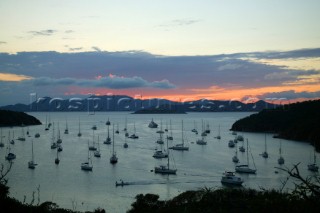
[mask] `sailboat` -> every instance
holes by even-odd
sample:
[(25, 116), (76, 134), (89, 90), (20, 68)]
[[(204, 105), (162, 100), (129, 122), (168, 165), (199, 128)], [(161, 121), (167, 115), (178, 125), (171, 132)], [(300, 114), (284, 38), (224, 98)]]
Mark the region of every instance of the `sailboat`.
[(12, 152), (11, 151), (10, 142), (9, 144), (10, 136), (10, 130), (9, 132), (8, 143), (7, 150), (7, 154), (5, 158), (6, 160), (10, 161), (16, 158), (16, 155)]
[(117, 134), (119, 134), (119, 124), (117, 122), (117, 130), (114, 132)]
[(168, 122), (166, 120), (166, 125), (165, 132), (168, 132)]
[(211, 131), (210, 132), (209, 122), (207, 122), (206, 127), (205, 133), (206, 132), (208, 135)]
[(29, 127), (28, 125), (26, 134), (29, 136)]
[(34, 160), (34, 154), (33, 143), (33, 139), (32, 142), (32, 156), (31, 161), (28, 162), (28, 168), (32, 169), (36, 169), (35, 168), (37, 165)]
[(201, 126), (201, 132), (202, 130), (201, 136), (203, 136), (203, 137), (207, 136), (207, 134), (204, 127), (204, 122), (202, 119)]
[(134, 123), (134, 133), (133, 134), (129, 136), (129, 138), (134, 139), (138, 139), (139, 138), (137, 134), (136, 136), (136, 132), (135, 121)]
[(68, 124), (66, 119), (66, 127), (64, 133), (65, 134), (69, 134), (68, 128)]
[(232, 148), (236, 146), (235, 145), (234, 140), (229, 140), (228, 145), (228, 147)]
[(189, 147), (185, 146), (184, 145), (184, 132), (183, 123), (183, 119), (182, 121), (182, 143), (180, 144), (176, 144), (175, 146), (168, 148), (171, 149), (181, 151), (188, 151), (189, 149)]
[(221, 179), (221, 183), (223, 184), (241, 186), (244, 181), (239, 177), (235, 176), (234, 172), (232, 172), (226, 171), (223, 175)]
[(110, 120), (109, 122), (109, 116), (108, 119), (106, 123), (106, 125), (110, 126), (111, 124)]
[(59, 153), (58, 149), (56, 153), (55, 164), (57, 164), (57, 166), (60, 162), (59, 155)]
[(62, 142), (61, 136), (60, 135), (60, 131), (59, 124), (58, 122), (58, 127), (57, 140), (57, 144), (61, 144)]
[(149, 124), (148, 127), (151, 128), (157, 128), (158, 126), (158, 124), (153, 121), (153, 117), (152, 120)]
[(52, 137), (51, 149), (56, 149), (57, 148), (57, 144), (55, 142), (54, 129), (54, 122), (53, 124)]
[(308, 164), (308, 170), (314, 172), (318, 172), (319, 167), (316, 165), (316, 157), (315, 144), (314, 144), (313, 159), (313, 164), (312, 162)]
[(99, 135), (98, 138), (98, 148), (95, 152), (94, 150), (94, 155), (95, 157), (99, 157), (100, 159), (101, 156), (99, 142)]
[(128, 148), (128, 143), (126, 141), (126, 137), (123, 138), (125, 138), (125, 142), (123, 146), (124, 148)]
[(221, 139), (220, 130), (220, 125), (219, 123), (218, 130), (218, 136), (217, 134), (216, 139), (220, 139), (219, 140)]
[(39, 132), (38, 134), (37, 132), (34, 137), (37, 138), (41, 137), (40, 136)]
[(156, 143), (160, 144), (164, 144), (163, 137), (164, 131), (162, 129), (162, 121), (161, 119), (160, 130), (159, 130), (155, 133), (159, 133), (159, 139), (157, 139)]
[(283, 157), (282, 156), (282, 142), (280, 138), (279, 145), (280, 143), (279, 152), (278, 164), (280, 165), (284, 164), (285, 161)]
[[(247, 140), (247, 164), (239, 165), (235, 167), (235, 171), (239, 173), (244, 173), (255, 174), (257, 170), (255, 169), (257, 168), (252, 169), (254, 168), (250, 168), (249, 162), (249, 158), (248, 153), (249, 153), (248, 144), (248, 138)], [(255, 165), (253, 161), (254, 166), (255, 168)], [(251, 155), (252, 157), (252, 154)]]
[[(10, 140), (10, 144), (14, 145), (15, 144), (14, 137), (14, 130), (12, 131), (13, 135), (12, 139)], [(10, 131), (9, 133), (9, 140), (10, 138)]]
[(47, 122), (47, 114), (46, 116), (45, 129), (47, 132), (49, 129)]
[[(245, 152), (244, 141), (243, 139), (242, 141), (242, 146), (239, 147), (239, 151), (241, 152)], [(239, 136), (234, 139), (237, 140), (238, 140), (238, 138), (240, 135)], [(241, 135), (241, 137), (242, 137), (242, 136)]]
[(83, 136), (82, 135), (81, 131), (80, 130), (80, 117), (79, 120), (79, 131), (77, 135), (79, 137)]
[(127, 117), (125, 117), (125, 128), (123, 129), (125, 132), (125, 137), (128, 137), (129, 135), (129, 133), (127, 131)]
[(170, 135), (168, 136), (167, 137), (168, 140), (173, 140), (172, 131), (171, 118), (170, 120)]
[(25, 137), (24, 131), (24, 127), (22, 127), (22, 132), (20, 137), (18, 137), (18, 140), (21, 141), (25, 141), (26, 140)]
[(92, 151), (96, 151), (97, 149), (95, 146), (94, 132), (93, 130), (93, 138), (92, 136), (93, 145), (91, 146), (89, 146), (89, 150)]
[(114, 137), (114, 124), (113, 127), (113, 148), (112, 155), (110, 159), (110, 163), (112, 164), (116, 164), (118, 161), (117, 155), (116, 154), (114, 150), (114, 146), (115, 142)]
[(168, 175), (172, 174), (176, 174), (177, 170), (178, 169), (170, 169), (170, 160), (169, 153), (168, 144), (168, 140), (167, 138), (167, 142), (168, 158), (167, 165), (161, 165), (157, 167), (155, 167), (154, 171), (155, 173), (164, 174), (168, 174)]
[(2, 140), (3, 138), (2, 131), (2, 127), (0, 131), (1, 131), (0, 147), (4, 147), (4, 144)]
[(50, 116), (49, 114), (48, 124), (48, 128), (50, 128), (52, 124), (50, 120)]
[(267, 148), (266, 135), (265, 133), (265, 149), (263, 153), (261, 155), (263, 156), (261, 157), (268, 158)]
[[(92, 162), (90, 155), (91, 153), (89, 152), (89, 148), (88, 150), (88, 157), (86, 162), (82, 163), (81, 164), (81, 169), (87, 171), (92, 171), (93, 167)], [(88, 142), (88, 148), (89, 146), (89, 140)]]
[(106, 144), (111, 144), (111, 139), (109, 133), (109, 129), (110, 125), (107, 125), (107, 130), (108, 132), (106, 140), (102, 143)]
[(235, 154), (232, 159), (233, 162), (235, 163), (239, 163), (238, 154), (237, 144), (234, 146), (236, 146), (235, 150)]
[(198, 134), (197, 127), (196, 126), (196, 122), (194, 120), (194, 128), (190, 131), (193, 132), (196, 134)]

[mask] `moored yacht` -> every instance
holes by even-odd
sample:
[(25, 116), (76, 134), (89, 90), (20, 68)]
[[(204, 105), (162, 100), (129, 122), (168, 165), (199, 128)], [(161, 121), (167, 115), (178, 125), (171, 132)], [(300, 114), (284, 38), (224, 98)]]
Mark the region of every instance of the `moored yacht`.
[(224, 172), (222, 177), (221, 179), (221, 183), (224, 184), (238, 185), (238, 186), (242, 185), (243, 181), (240, 177), (235, 176), (234, 172), (227, 171), (225, 172)]

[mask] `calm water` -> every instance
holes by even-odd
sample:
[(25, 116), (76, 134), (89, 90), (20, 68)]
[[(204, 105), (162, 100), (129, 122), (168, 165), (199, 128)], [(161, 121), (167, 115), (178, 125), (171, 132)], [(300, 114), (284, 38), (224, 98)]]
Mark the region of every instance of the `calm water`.
[[(56, 202), (61, 207), (83, 211), (92, 210), (98, 207), (104, 208), (109, 212), (125, 212), (130, 206), (137, 194), (154, 193), (159, 194), (161, 199), (169, 199), (186, 190), (193, 190), (203, 187), (221, 187), (220, 179), (222, 174), (225, 170), (234, 170), (235, 164), (231, 161), (236, 148), (228, 148), (228, 141), (234, 137), (229, 130), (233, 122), (238, 119), (249, 115), (251, 113), (191, 113), (183, 115), (135, 115), (123, 112), (99, 113), (91, 116), (84, 112), (80, 113), (29, 113), (45, 123), (46, 117), (50, 115), (51, 121), (55, 123), (55, 129), (57, 133), (57, 123), (59, 122), (62, 139), (63, 150), (60, 154), (61, 161), (59, 165), (54, 164), (56, 150), (51, 150), (50, 146), (52, 134), (52, 128), (48, 131), (44, 131), (44, 125), (29, 127), (30, 135), (25, 142), (17, 141), (11, 148), (17, 156), (9, 176), (10, 195), (22, 201), (26, 196), (26, 203), (32, 199), (32, 194), (40, 184), (40, 195), (41, 203), (46, 200)], [(244, 180), (244, 187), (257, 188), (280, 188), (281, 182), (288, 176), (283, 172), (275, 173), (274, 167), (278, 166), (277, 162), (279, 145), (279, 139), (273, 139), (271, 134), (267, 136), (269, 159), (264, 159), (259, 155), (264, 149), (264, 134), (245, 133), (244, 137), (249, 139), (257, 170), (257, 175), (241, 175)], [(178, 170), (175, 176), (164, 176), (151, 172), (154, 166), (165, 163), (168, 159), (158, 160), (152, 157), (154, 151), (157, 146), (155, 142), (158, 137), (156, 130), (146, 127), (152, 118), (160, 125), (161, 118), (164, 129), (171, 118), (174, 140), (168, 144), (181, 143), (181, 120), (184, 121), (185, 138), (191, 150), (185, 152), (171, 151), (172, 163)], [(302, 175), (312, 175), (306, 170), (313, 148), (309, 144), (298, 142), (282, 140), (283, 154), (285, 161), (285, 166), (289, 167), (296, 163), (301, 162), (300, 168)], [(93, 157), (93, 172), (86, 172), (81, 170), (79, 165), (87, 159), (88, 140), (92, 141), (92, 132), (91, 127), (96, 124), (98, 128), (95, 132), (95, 138), (100, 137), (101, 158)], [(112, 165), (108, 162), (112, 152), (112, 145), (103, 144), (107, 134), (107, 127), (105, 123), (109, 116), (111, 123), (119, 124), (120, 134), (115, 136), (115, 147), (119, 160), (116, 165)], [(194, 127), (194, 119), (199, 131), (202, 119), (209, 122), (211, 131), (207, 138), (208, 143), (205, 147), (193, 143), (200, 137), (191, 132)], [(123, 149), (124, 137), (123, 127), (127, 116), (129, 134), (133, 134), (133, 123), (135, 122), (138, 140), (128, 139), (129, 148)], [(27, 168), (27, 163), (31, 158), (31, 138), (34, 142), (35, 161), (39, 164), (34, 171)], [(8, 130), (14, 130), (16, 138), (21, 135), (22, 129), (18, 128), (3, 128), (4, 142), (7, 143)], [(115, 188), (115, 182), (120, 179), (131, 182), (132, 185)], [(0, 148), (0, 162), (3, 163), (6, 152), (6, 148)], [(81, 121), (82, 138), (77, 137), (79, 117)], [(240, 162), (245, 163), (246, 154), (239, 153)], [(66, 123), (68, 119), (69, 135), (63, 134)], [(221, 140), (215, 139), (220, 124)], [(33, 137), (36, 132), (40, 133), (40, 138)], [(28, 128), (24, 128), (25, 133)]]

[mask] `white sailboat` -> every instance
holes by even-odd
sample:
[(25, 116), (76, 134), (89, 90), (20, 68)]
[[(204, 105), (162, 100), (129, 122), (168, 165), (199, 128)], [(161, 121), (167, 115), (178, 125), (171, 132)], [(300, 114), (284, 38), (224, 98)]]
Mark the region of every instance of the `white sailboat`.
[(64, 133), (65, 134), (69, 134), (68, 128), (68, 124), (66, 119), (66, 127)]
[(112, 164), (116, 164), (118, 162), (118, 158), (115, 151), (114, 150), (115, 141), (114, 138), (114, 124), (113, 126), (113, 148), (112, 155), (110, 159), (110, 163)]
[(316, 161), (316, 152), (315, 145), (314, 143), (313, 158), (313, 162), (309, 163), (308, 166), (308, 170), (314, 172), (318, 172), (319, 167), (317, 166)]
[(77, 135), (79, 137), (83, 136), (82, 135), (80, 128), (80, 117), (79, 119), (79, 131)]
[(265, 149), (264, 152), (260, 155), (264, 158), (268, 158), (267, 145), (266, 136), (266, 132), (265, 135)]
[(184, 143), (184, 132), (183, 123), (183, 119), (182, 121), (182, 143), (180, 144), (176, 144), (176, 145), (169, 148), (169, 149), (181, 151), (188, 151), (189, 149), (189, 147), (185, 146)]
[(226, 171), (223, 175), (221, 179), (221, 183), (223, 184), (227, 184), (240, 186), (242, 185), (243, 181), (240, 177), (235, 176), (234, 172), (232, 172)]
[(99, 135), (98, 137), (98, 141), (97, 144), (98, 142), (98, 147), (96, 151), (94, 151), (94, 156), (100, 158), (101, 156), (100, 150), (99, 139)]
[(280, 165), (284, 164), (285, 161), (282, 155), (282, 142), (280, 138), (279, 145), (280, 145), (279, 149), (279, 153), (278, 164)]
[(33, 139), (32, 142), (32, 156), (31, 161), (28, 162), (28, 168), (32, 169), (36, 169), (35, 168), (37, 165), (34, 160), (34, 154), (33, 143)]
[(168, 174), (168, 175), (172, 174), (176, 174), (177, 170), (178, 169), (170, 169), (170, 159), (169, 155), (168, 142), (168, 138), (167, 140), (167, 144), (168, 158), (167, 165), (161, 165), (157, 167), (155, 167), (154, 171), (155, 173), (164, 174)]
[[(87, 171), (92, 171), (93, 167), (91, 158), (91, 154), (89, 150), (89, 147), (88, 150), (88, 157), (86, 162), (82, 163), (81, 164), (81, 169)], [(89, 146), (89, 140), (88, 142), (88, 148)]]
[[(248, 142), (248, 138), (247, 140), (247, 164), (239, 165), (235, 167), (235, 171), (239, 173), (244, 173), (255, 174), (257, 170), (256, 169), (256, 168), (250, 168), (249, 161), (249, 157), (248, 155), (249, 151), (248, 146), (249, 148)], [(253, 160), (254, 167), (255, 167), (254, 161)], [(253, 159), (253, 157), (251, 158)], [(251, 155), (252, 157), (252, 154)]]

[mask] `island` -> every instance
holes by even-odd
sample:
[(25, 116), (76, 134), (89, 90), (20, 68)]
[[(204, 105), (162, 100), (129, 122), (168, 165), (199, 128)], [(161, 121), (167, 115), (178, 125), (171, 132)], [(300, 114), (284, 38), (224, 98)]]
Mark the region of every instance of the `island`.
[(7, 127), (20, 126), (37, 125), (41, 125), (42, 123), (36, 118), (23, 112), (19, 112), (7, 110), (0, 110), (0, 127)]
[(319, 125), (320, 121), (320, 100), (314, 100), (312, 101), (307, 101), (284, 105), (280, 107), (273, 109), (265, 109), (257, 113), (241, 119), (237, 121), (232, 125), (231, 130), (234, 131), (257, 132), (264, 132), (275, 133), (275, 137), (292, 140), (309, 142), (316, 147), (318, 152), (320, 149), (320, 135), (319, 137), (320, 127)]

